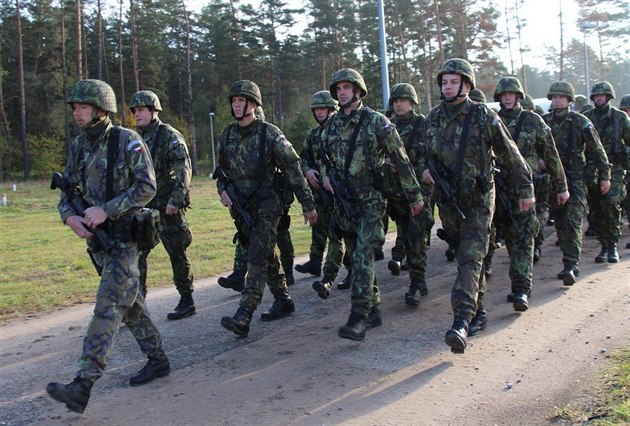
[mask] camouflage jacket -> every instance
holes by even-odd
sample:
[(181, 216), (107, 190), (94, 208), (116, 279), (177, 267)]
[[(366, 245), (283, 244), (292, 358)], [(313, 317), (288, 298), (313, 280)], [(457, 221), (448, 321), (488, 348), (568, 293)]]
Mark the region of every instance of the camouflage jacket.
[[(110, 219), (116, 219), (125, 214), (144, 207), (152, 199), (156, 192), (156, 181), (152, 161), (147, 147), (140, 136), (136, 132), (122, 127), (115, 165), (113, 169), (113, 183), (114, 197), (107, 202), (106, 197), (107, 149), (109, 135), (113, 128), (109, 119), (105, 119), (102, 123), (90, 128), (74, 140), (70, 147), (68, 161), (63, 177), (72, 185), (77, 185), (86, 201), (93, 206), (99, 206), (104, 209)], [(77, 214), (74, 210), (63, 192), (58, 207), (63, 223), (69, 216)]]
[[(218, 148), (218, 164), (234, 183), (237, 190), (251, 205), (268, 213), (275, 214), (282, 214), (283, 204), (281, 198), (281, 190), (282, 182), (278, 181), (277, 172), (281, 171), (303, 208), (304, 212), (312, 211), (315, 207), (313, 196), (300, 167), (299, 157), (291, 144), (277, 127), (270, 123), (266, 123), (266, 130), (264, 144), (261, 151), (261, 138), (262, 121), (257, 119), (243, 129), (236, 124), (232, 124), (223, 129)], [(217, 185), (219, 195), (226, 189), (218, 180)], [(261, 152), (264, 151), (264, 158), (260, 158)]]
[(300, 154), (301, 166), (304, 176), (309, 170), (314, 169), (319, 173), (319, 168), (317, 155), (316, 155), (321, 145), (321, 134), (324, 128), (324, 126), (319, 125), (309, 131), (303, 143), (303, 148)]
[[(521, 105), (517, 104), (513, 110), (500, 109), (499, 116), (508, 129), (520, 152), (528, 163), (534, 175), (534, 181), (544, 173), (549, 173), (553, 186), (558, 193), (567, 191), (567, 183), (562, 164), (550, 129), (539, 115), (533, 112), (522, 109)], [(545, 170), (541, 170), (539, 160), (544, 160)], [(497, 160), (500, 170), (503, 165), (500, 156)], [(515, 134), (517, 125), (519, 134)]]
[(588, 179), (586, 165), (587, 161), (594, 163), (598, 171), (599, 179), (604, 180), (610, 180), (611, 174), (607, 156), (596, 131), (590, 120), (578, 113), (570, 111), (568, 107), (559, 114), (553, 112), (545, 114), (543, 118), (550, 128), (566, 174), (570, 187), (572, 182), (583, 182)]
[[(443, 102), (432, 110), (427, 117), (427, 157), (443, 167), (452, 178), (447, 178), (456, 189), (460, 207), (480, 203), (492, 210), (492, 197), (495, 154), (500, 157), (512, 177), (518, 198), (532, 198), (534, 194), (531, 171), (530, 167), (511, 138), (508, 130), (496, 113), (485, 105), (467, 99), (459, 105), (452, 107)], [(468, 114), (475, 114), (471, 117), (467, 142), (459, 176), (455, 176), (462, 134), (465, 120)]]
[[(140, 133), (151, 152), (157, 181), (157, 193), (153, 200), (149, 203), (149, 207), (165, 210), (167, 203), (180, 208), (189, 206), (189, 194), (192, 172), (190, 156), (184, 138), (181, 133), (168, 124), (163, 123), (159, 119), (140, 129)], [(159, 140), (155, 139), (159, 132)]]
[(584, 114), (594, 125), (608, 158), (612, 163), (612, 171), (618, 173), (628, 169), (628, 158), (630, 147), (630, 120), (624, 112), (608, 104), (600, 108), (594, 108), (588, 111)]
[[(321, 135), (321, 141), (323, 149), (339, 176), (342, 176), (347, 185), (356, 192), (364, 190), (371, 191), (375, 189), (380, 190), (380, 182), (382, 178), (380, 174), (386, 158), (390, 159), (397, 169), (402, 189), (410, 205), (423, 200), (418, 182), (400, 137), (393, 124), (383, 115), (360, 104), (358, 109), (346, 115), (344, 111), (340, 111), (328, 120), (325, 128)], [(354, 152), (349, 162), (347, 176), (345, 172), (350, 140), (358, 124), (363, 111), (366, 111), (366, 119), (358, 133)], [(323, 180), (328, 174), (327, 169), (322, 162), (319, 169)]]

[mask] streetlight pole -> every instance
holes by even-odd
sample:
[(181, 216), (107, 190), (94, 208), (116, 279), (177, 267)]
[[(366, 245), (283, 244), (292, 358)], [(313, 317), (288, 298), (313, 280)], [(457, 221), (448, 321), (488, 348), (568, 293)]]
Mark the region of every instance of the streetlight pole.
[(214, 140), (213, 119), (215, 115), (214, 111), (209, 113), (210, 123), (210, 127), (211, 147), (213, 170), (213, 173), (216, 168), (215, 147)]
[(597, 23), (593, 22), (586, 21), (579, 23), (579, 28), (583, 33), (584, 58), (584, 62), (585, 72), (584, 70), (585, 78), (585, 95), (587, 99), (587, 104), (589, 104), (590, 94), (590, 79), (589, 74), (588, 53), (586, 41), (586, 36), (588, 30), (597, 28)]
[(384, 19), (384, 11), (383, 0), (377, 0), (379, 31), (381, 71), (383, 107), (384, 112), (386, 110), (389, 99), (389, 91), (388, 68), (387, 64), (386, 41)]

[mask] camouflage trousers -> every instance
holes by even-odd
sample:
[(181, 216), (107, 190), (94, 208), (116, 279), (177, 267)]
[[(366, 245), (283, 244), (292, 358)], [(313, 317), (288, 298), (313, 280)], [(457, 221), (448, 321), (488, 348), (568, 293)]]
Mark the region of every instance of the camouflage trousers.
[(374, 260), (374, 250), (383, 246), (385, 238), (382, 219), (385, 211), (385, 202), (380, 192), (371, 191), (362, 194), (360, 200), (353, 203), (355, 214), (352, 220), (345, 219), (336, 208), (334, 211), (335, 219), (343, 231), (347, 251), (351, 256), (351, 311), (363, 316), (367, 316), (373, 306), (380, 304), (380, 296), (376, 280)]
[(108, 254), (101, 251), (94, 253), (95, 260), (102, 268), (101, 280), (96, 296), (94, 315), (89, 324), (83, 343), (83, 349), (78, 364), (79, 369), (77, 376), (88, 380), (95, 381), (102, 376), (113, 347), (114, 341), (122, 321), (126, 325), (138, 343), (143, 353), (148, 357), (162, 353), (162, 340), (159, 332), (150, 318), (148, 310), (144, 297), (139, 291), (138, 251), (136, 244), (117, 244)]
[(621, 172), (614, 172), (611, 177), (611, 186), (609, 192), (603, 196), (599, 191), (599, 188), (589, 189), (588, 197), (589, 207), (589, 224), (593, 226), (597, 231), (598, 235), (598, 239), (603, 246), (610, 244), (617, 244), (621, 235), (622, 213), (622, 202), (626, 197), (626, 185), (624, 179), (624, 174), (622, 170)]
[(535, 247), (542, 247), (544, 240), (544, 225), (546, 222), (546, 214), (549, 209), (549, 203), (556, 204), (556, 195), (551, 193), (549, 185), (535, 184), (535, 196), (536, 200), (535, 211), (539, 224), (538, 231), (535, 236)]
[(392, 260), (401, 261), (406, 255), (409, 268), (409, 274), (411, 282), (423, 282), (425, 278), (427, 259), (426, 249), (427, 233), (432, 226), (434, 222), (430, 203), (425, 204), (423, 211), (417, 216), (411, 216), (409, 204), (406, 199), (388, 199), (388, 208), (390, 212), (395, 218), (397, 225), (398, 237), (402, 237), (402, 254), (392, 248)]
[(581, 181), (576, 181), (570, 189), (571, 194), (569, 200), (563, 206), (553, 205), (552, 208), (556, 231), (563, 257), (563, 265), (573, 267), (577, 265), (580, 259), (582, 244), (582, 223), (587, 211), (586, 202), (586, 189), (585, 184)]
[(475, 194), (472, 200), (472, 206), (464, 211), (466, 217), (465, 221), (460, 221), (455, 210), (450, 204), (438, 201), (440, 217), (444, 228), (448, 235), (449, 241), (453, 241), (456, 248), (456, 256), (458, 264), (458, 271), (451, 294), (451, 304), (455, 316), (464, 316), (470, 321), (480, 306), (486, 291), (486, 281), (485, 276), (482, 272), (482, 261), (488, 252), (491, 226), (494, 208), (494, 192), (484, 195)]
[[(167, 215), (164, 210), (160, 210), (160, 239), (165, 249), (169, 256), (173, 273), (173, 281), (180, 295), (190, 295), (193, 291), (193, 275), (191, 271), (191, 264), (186, 252), (192, 241), (193, 236), (185, 217), (185, 212), (180, 209), (176, 215)], [(151, 250), (145, 250), (140, 252), (139, 264), (140, 276), (140, 288), (143, 295), (147, 295), (147, 288), (146, 284), (148, 267), (147, 259)]]
[(626, 196), (623, 202), (623, 208), (628, 221), (629, 223), (630, 221), (630, 196), (627, 194), (630, 194), (630, 177), (626, 175)]

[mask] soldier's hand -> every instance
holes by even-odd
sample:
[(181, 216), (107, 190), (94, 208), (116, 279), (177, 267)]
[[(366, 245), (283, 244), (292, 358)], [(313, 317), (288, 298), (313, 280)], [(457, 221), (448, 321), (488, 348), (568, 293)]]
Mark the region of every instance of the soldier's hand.
[(315, 188), (319, 188), (319, 174), (316, 170), (312, 169), (309, 169), (306, 173), (306, 177), (308, 182), (311, 187)]
[(221, 202), (224, 206), (229, 207), (232, 205), (232, 202), (229, 196), (226, 191), (223, 191), (220, 198)]
[(604, 195), (608, 193), (611, 187), (610, 180), (601, 180), (600, 183), (600, 191), (602, 195)]
[(317, 221), (317, 216), (318, 218), (317, 212), (314, 208), (313, 210), (305, 213), (303, 213), (304, 219), (305, 217), (305, 222), (303, 223), (308, 223), (312, 226), (314, 226)]
[(415, 216), (421, 213), (424, 207), (424, 203), (423, 201), (419, 201), (410, 206), (410, 212), (412, 216)]
[(539, 158), (538, 163), (541, 171), (545, 171), (546, 169), (546, 165), (544, 160)]
[(107, 214), (102, 207), (96, 206), (92, 206), (85, 210), (84, 220), (87, 225), (92, 228), (96, 227), (107, 220), (108, 217)]
[(435, 182), (429, 170), (427, 169), (425, 169), (422, 174), (422, 182), (426, 184), (431, 184), (431, 185), (435, 184)]
[(525, 212), (526, 212), (535, 206), (535, 199), (533, 196), (532, 198), (520, 199), (519, 200), (519, 207), (520, 211)]
[(64, 223), (69, 226), (78, 237), (86, 239), (93, 236), (85, 227), (85, 223), (82, 217), (77, 215), (73, 215), (68, 217)]
[(167, 204), (166, 209), (165, 211), (166, 215), (175, 215), (178, 213), (179, 209), (179, 208), (171, 204)]
[(563, 205), (568, 201), (570, 197), (570, 193), (567, 191), (560, 193), (557, 194), (557, 202), (558, 206), (562, 206)]
[(334, 194), (334, 191), (331, 184), (330, 185), (330, 181), (328, 177), (325, 177), (323, 180), (322, 184), (324, 188), (324, 189), (333, 194)]

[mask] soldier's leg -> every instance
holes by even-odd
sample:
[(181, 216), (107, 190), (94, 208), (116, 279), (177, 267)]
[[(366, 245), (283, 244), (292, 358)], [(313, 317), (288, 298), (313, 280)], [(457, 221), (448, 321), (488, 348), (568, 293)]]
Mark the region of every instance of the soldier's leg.
[(140, 291), (146, 298), (147, 290), (147, 283), (146, 285), (148, 270), (147, 259), (149, 255), (151, 250), (141, 250), (139, 256), (138, 264), (139, 272), (139, 281)]
[[(610, 263), (618, 263), (619, 257), (617, 246), (621, 235), (622, 213), (622, 201), (626, 196), (626, 187), (623, 179), (623, 175), (619, 173), (613, 173), (611, 180), (611, 186), (609, 192), (600, 198), (599, 207), (600, 213), (596, 219), (597, 227), (600, 231), (598, 239), (602, 245), (602, 253), (594, 260), (599, 263), (607, 261)], [(605, 251), (605, 256), (602, 255)]]
[(585, 210), (584, 197), (584, 193), (580, 194), (572, 194), (569, 200), (564, 206), (554, 209), (554, 214), (555, 224), (563, 257), (564, 270), (557, 276), (564, 281), (564, 285), (571, 285), (575, 283), (576, 277), (579, 273), (578, 265), (580, 257), (582, 244), (582, 222), (585, 215)]
[(247, 270), (247, 260), (248, 246), (242, 241), (240, 237), (235, 237), (235, 250), (233, 264), (233, 271), (228, 277), (218, 277), (218, 284), (222, 287), (234, 290), (240, 293), (244, 289), (245, 277)]
[[(535, 184), (535, 194), (536, 202), (535, 211), (539, 224), (539, 229), (535, 236), (534, 251), (534, 263), (538, 262), (542, 256), (542, 248), (544, 241), (544, 228), (546, 212), (549, 210), (549, 206), (547, 202), (550, 198), (549, 196), (550, 190), (549, 181), (550, 179), (548, 174), (545, 174), (542, 182)], [(555, 193), (553, 203), (556, 204)]]
[(342, 238), (341, 239), (342, 231), (333, 226), (329, 227), (328, 250), (323, 270), (324, 274), (323, 278), (313, 282), (312, 287), (316, 292), (320, 298), (325, 299), (329, 297), (332, 287), (332, 285), (336, 278), (340, 269), (344, 253)]
[(287, 285), (293, 285), (295, 282), (293, 274), (293, 268), (295, 253), (289, 229), (290, 229), (291, 217), (288, 213), (283, 214), (278, 225), (277, 243), (280, 255), (279, 258), (285, 273), (285, 278)]
[(428, 288), (426, 283), (427, 245), (427, 233), (432, 225), (433, 217), (430, 205), (427, 205), (423, 211), (418, 215), (414, 216), (408, 215), (408, 219), (403, 227), (407, 239), (406, 243), (407, 247), (407, 251), (406, 255), (409, 266), (410, 286), (408, 291), (405, 295), (405, 301), (407, 305), (416, 306), (420, 303), (417, 293), (423, 296), (428, 294)]
[(393, 276), (399, 275), (402, 267), (402, 262), (405, 257), (407, 249), (405, 245), (407, 241), (407, 234), (409, 227), (409, 217), (408, 205), (405, 200), (392, 199), (387, 200), (387, 207), (388, 215), (396, 222), (397, 230), (397, 234), (395, 244), (392, 248), (391, 252), (392, 256), (392, 260), (388, 262), (388, 268)]
[(510, 263), (509, 274), (511, 281), (511, 290), (513, 294), (513, 305), (515, 310), (520, 311), (524, 311), (528, 309), (528, 298), (531, 294), (533, 271), (534, 245), (534, 240), (539, 228), (539, 223), (535, 212), (533, 209), (527, 212), (523, 212), (517, 211), (513, 212), (517, 227), (506, 227), (506, 242), (508, 246), (510, 257)]
[(600, 231), (597, 227), (597, 217), (600, 213), (601, 205), (601, 196), (598, 185), (589, 184), (587, 187), (586, 199), (588, 208), (586, 215), (588, 226), (584, 236), (598, 236)]
[(330, 224), (330, 211), (319, 204), (317, 210), (318, 214), (318, 218), (316, 223), (311, 229), (311, 241), (309, 259), (306, 263), (296, 265), (295, 270), (301, 273), (307, 273), (318, 277), (321, 273), (321, 267), (328, 236)]

